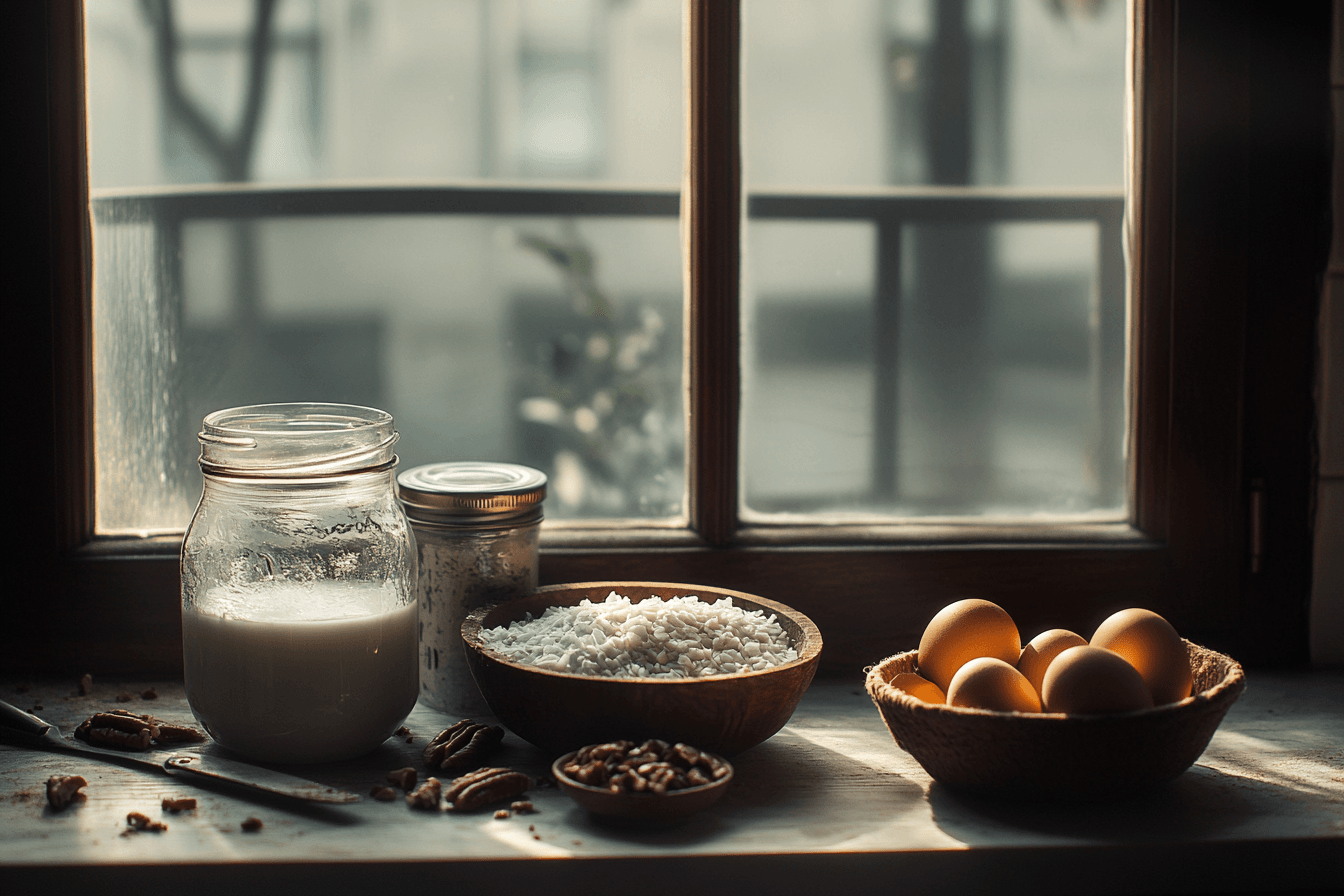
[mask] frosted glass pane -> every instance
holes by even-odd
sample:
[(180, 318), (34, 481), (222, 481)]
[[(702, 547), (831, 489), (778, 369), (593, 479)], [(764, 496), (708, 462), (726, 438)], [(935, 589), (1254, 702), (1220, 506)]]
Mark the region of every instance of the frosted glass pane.
[(742, 410), (743, 487), (750, 507), (804, 510), (811, 506), (863, 500), (869, 492), (874, 404), (873, 302), (874, 232), (869, 225), (772, 222), (751, 222), (747, 235), (752, 247), (744, 306), (744, 372)]
[(1125, 283), (1121, 247), (1127, 8), (1120, 0), (1080, 4), (961, 0), (794, 0), (788, 3), (747, 0), (743, 28), (744, 177), (749, 197), (743, 306), (742, 514), (751, 521), (941, 518), (1123, 519), (1128, 511), (1125, 447)]
[(1124, 175), (1126, 0), (1060, 3), (1031, 0), (743, 0), (743, 93), (744, 169), (751, 189), (804, 186), (833, 188), (891, 184), (990, 184), (1039, 187), (1120, 186)]
[[(375, 406), (393, 413), (402, 437), (397, 450), (403, 468), (442, 460), (499, 459), (537, 466), (553, 477), (546, 512), (554, 518), (613, 516), (671, 518), (681, 514), (685, 489), (680, 273), (675, 219), (567, 220), (475, 217), (283, 219), (190, 224), (183, 228), (181, 302), (162, 299), (151, 230), (146, 224), (106, 227), (100, 244), (99, 320), (113, 336), (100, 341), (97, 356), (105, 401), (98, 406), (99, 481), (116, 497), (135, 494), (138, 499), (99, 502), (99, 529), (114, 531), (183, 528), (200, 490), (196, 436), (203, 415), (218, 408), (273, 401), (318, 400)], [(242, 244), (256, 253), (252, 301), (240, 301), (233, 278), (218, 276)], [(555, 259), (564, 252), (585, 253), (599, 274), (592, 280)]]
[(189, 110), (184, 116), (163, 103), (156, 61), (156, 36), (166, 25), (142, 0), (101, 0), (86, 5), (91, 183), (98, 188), (232, 180), (271, 182), (498, 177), (676, 185), (682, 173), (681, 4), (657, 0), (291, 0), (275, 4), (253, 138), (247, 142), (249, 44), (258, 4), (250, 0), (173, 0), (161, 6), (170, 11), (180, 91)]
[[(1086, 224), (1015, 224), (1003, 225), (930, 225), (909, 227), (902, 258), (907, 259), (899, 318), (896, 475), (900, 503), (919, 513), (940, 514), (1116, 516), (1123, 507), (1122, 425), (1101, 418), (1108, 396), (1123, 384), (1103, 379), (1096, 227)], [(1104, 338), (1123, 339), (1117, 330)]]
[[(761, 222), (750, 226), (753, 269), (796, 264), (801, 244), (818, 277), (797, 280), (798, 289), (753, 290), (747, 303), (743, 401), (743, 481), (747, 515), (759, 520), (778, 514), (819, 513), (832, 517), (943, 516), (1017, 517), (1044, 514), (1115, 519), (1124, 508), (1123, 425), (1112, 412), (1123, 383), (1103, 370), (1103, 358), (1122, 352), (1123, 332), (1102, 327), (1097, 226), (1087, 223), (1019, 223), (992, 225), (908, 225), (901, 230), (899, 292), (881, 299), (893, 306), (881, 313), (875, 288), (840, 273), (872, 270), (873, 233), (852, 224)], [(888, 315), (895, 337), (878, 321)]]
[(95, 523), (97, 530), (148, 534), (183, 529), (201, 489), (192, 451), (178, 442), (183, 423), (179, 346), (180, 318), (171, 304), (161, 301), (166, 274), (154, 227), (134, 205), (124, 214), (100, 223), (94, 258), (94, 377), (100, 386), (95, 403)]
[[(396, 416), (401, 466), (480, 458), (531, 464), (551, 475), (548, 519), (613, 517), (676, 521), (684, 513), (683, 302), (677, 194), (682, 154), (681, 6), (652, 0), (613, 4), (600, 0), (286, 0), (265, 20), (251, 0), (103, 0), (85, 6), (95, 267), (96, 527), (100, 533), (181, 531), (200, 493), (196, 435), (204, 414), (226, 406), (315, 399), (375, 406)], [(235, 182), (338, 191), (389, 184), (411, 191), (458, 185), (473, 211), (370, 208), (317, 213), (300, 201), (281, 214)], [(545, 199), (562, 181), (622, 195), (636, 187), (660, 197), (659, 210), (586, 214), (582, 190), (561, 204)], [(265, 35), (260, 80), (250, 81), (253, 33)], [(510, 196), (527, 184), (543, 184), (521, 208)], [(215, 200), (241, 196), (251, 205), (225, 208)]]

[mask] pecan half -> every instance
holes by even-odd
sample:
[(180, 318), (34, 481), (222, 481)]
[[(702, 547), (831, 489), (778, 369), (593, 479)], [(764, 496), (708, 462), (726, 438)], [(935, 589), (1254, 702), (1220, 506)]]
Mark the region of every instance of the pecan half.
[(412, 792), (407, 794), (406, 798), (407, 804), (413, 808), (424, 809), (438, 809), (442, 788), (441, 782), (436, 777), (428, 777), (425, 782)]
[(90, 728), (85, 731), (82, 739), (93, 745), (125, 750), (142, 751), (148, 750), (151, 744), (152, 736), (149, 729), (143, 729), (137, 732), (128, 732), (112, 728)]
[(151, 739), (158, 736), (159, 730), (151, 716), (139, 715), (123, 710), (109, 710), (102, 712), (96, 712), (76, 729), (76, 736), (93, 730), (108, 729), (131, 734), (138, 734), (143, 731), (148, 731)]
[(423, 751), (423, 760), (427, 768), (434, 770), (464, 770), (478, 767), (500, 745), (504, 736), (504, 728), (497, 726), (489, 726), (464, 719), (434, 737)]
[(445, 800), (450, 803), (453, 811), (472, 811), (502, 800), (514, 800), (532, 787), (530, 776), (507, 768), (486, 768), (460, 777), (454, 780), (444, 795)]
[(157, 833), (168, 830), (168, 826), (164, 823), (151, 820), (149, 817), (139, 812), (130, 812), (127, 816), (127, 823), (129, 830), (136, 831), (144, 831)]
[(151, 717), (159, 729), (159, 733), (155, 740), (160, 745), (190, 743), (203, 743), (206, 739), (203, 733), (190, 726), (168, 723)]
[(387, 773), (386, 779), (389, 783), (398, 787), (404, 792), (409, 792), (415, 787), (418, 775), (415, 769), (410, 767), (407, 767)]
[(95, 713), (75, 730), (75, 736), (92, 744), (119, 749), (145, 751), (153, 744), (161, 745), (204, 742), (205, 736), (192, 727), (165, 722), (150, 715), (140, 715), (124, 710), (112, 709)]
[(71, 803), (85, 798), (84, 794), (78, 792), (81, 788), (87, 785), (86, 779), (79, 775), (64, 776), (58, 775), (47, 778), (46, 787), (46, 793), (48, 804), (56, 811), (62, 810)]

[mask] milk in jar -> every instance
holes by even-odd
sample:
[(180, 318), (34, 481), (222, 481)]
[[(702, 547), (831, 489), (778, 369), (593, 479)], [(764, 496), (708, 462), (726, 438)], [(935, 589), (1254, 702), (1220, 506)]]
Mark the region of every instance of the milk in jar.
[(183, 612), (185, 688), (193, 713), (216, 742), (258, 760), (321, 762), (364, 754), (376, 748), (400, 726), (415, 704), (418, 687), (416, 604), (399, 604), (394, 589), (370, 584), (327, 581), (301, 585), (283, 582), (249, 594), (216, 588)]
[(418, 691), (415, 539), (395, 494), (396, 432), (387, 412), (345, 405), (293, 403), (235, 408), (206, 415), (200, 434), (203, 495), (182, 544), (181, 564), (184, 678), (190, 709), (217, 744), (257, 761), (304, 764), (347, 759), (372, 751), (394, 733), (413, 709)]

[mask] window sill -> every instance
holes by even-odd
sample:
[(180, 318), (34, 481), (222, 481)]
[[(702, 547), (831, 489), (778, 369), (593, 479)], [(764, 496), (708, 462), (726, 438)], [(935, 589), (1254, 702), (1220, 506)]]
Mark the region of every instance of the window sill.
[[(927, 621), (954, 597), (987, 594), (1011, 612), (1023, 632), (1059, 627), (1088, 632), (1118, 607), (1141, 605), (1157, 610), (1190, 639), (1254, 662), (1256, 658), (1226, 636), (1230, 625), (1220, 615), (1201, 611), (1191, 588), (1174, 591), (1164, 584), (1171, 561), (1166, 545), (1122, 524), (996, 528), (989, 526), (909, 526), (900, 532), (874, 527), (831, 527), (802, 533), (758, 527), (746, 530), (732, 550), (708, 546), (685, 529), (547, 528), (542, 534), (541, 584), (626, 580), (715, 585), (777, 600), (809, 616), (825, 635), (822, 674), (854, 674), (877, 659), (917, 643)], [(181, 668), (178, 537), (158, 536), (142, 538), (100, 538), (76, 550), (60, 570), (52, 592), (74, 596), (62, 602), (28, 604), (0, 669), (54, 672), (75, 666), (104, 670), (104, 674), (176, 676)], [(16, 636), (24, 631), (61, 632), (61, 637), (30, 640)], [(1219, 583), (1197, 583), (1210, 590)]]
[[(922, 520), (905, 523), (759, 524), (746, 526), (736, 534), (735, 548), (798, 549), (888, 549), (895, 550), (958, 549), (992, 549), (998, 546), (1097, 549), (1154, 549), (1162, 544), (1126, 523), (1074, 521), (1056, 523)], [(645, 549), (697, 550), (711, 548), (691, 530), (677, 526), (634, 526), (618, 521), (547, 523), (542, 530), (541, 545), (544, 553), (566, 553)], [(125, 535), (97, 537), (75, 551), (82, 559), (177, 557), (181, 543), (180, 534), (155, 534), (145, 536)]]
[[(737, 777), (722, 803), (702, 814), (660, 831), (598, 824), (552, 787), (529, 793), (539, 812), (498, 820), (488, 813), (467, 816), (427, 815), (371, 799), (321, 814), (199, 790), (144, 772), (0, 745), (0, 772), (17, 790), (0, 803), (0, 869), (16, 885), (121, 891), (169, 881), (194, 893), (278, 890), (337, 892), (394, 885), (401, 891), (537, 885), (547, 892), (614, 892), (667, 875), (693, 882), (696, 891), (831, 891), (843, 874), (845, 889), (859, 891), (897, 882), (905, 892), (1001, 892), (1004, 879), (1033, 880), (1033, 893), (1310, 889), (1337, 886), (1344, 861), (1344, 753), (1344, 675), (1258, 672), (1194, 768), (1160, 791), (1117, 804), (1071, 806), (986, 804), (957, 796), (932, 783), (909, 756), (895, 747), (857, 679), (818, 680), (785, 730), (736, 759)], [(419, 707), (408, 722), (421, 744), (390, 743), (363, 760), (302, 769), (303, 775), (364, 794), (391, 768), (418, 764), (423, 738), (451, 720)], [(23, 699), (44, 701), (46, 719), (68, 727), (120, 691), (156, 685), (161, 697), (149, 708), (162, 717), (188, 716), (180, 684), (98, 681), (92, 698), (68, 697), (70, 682), (33, 687)], [(159, 818), (158, 800), (169, 795), (198, 797), (197, 812), (167, 817), (169, 832), (117, 837), (130, 810)], [(42, 782), (57, 772), (84, 774), (88, 802), (55, 815), (43, 807)], [(505, 763), (540, 776), (550, 758), (510, 736)], [(240, 834), (237, 824), (253, 814), (266, 824), (257, 835)]]

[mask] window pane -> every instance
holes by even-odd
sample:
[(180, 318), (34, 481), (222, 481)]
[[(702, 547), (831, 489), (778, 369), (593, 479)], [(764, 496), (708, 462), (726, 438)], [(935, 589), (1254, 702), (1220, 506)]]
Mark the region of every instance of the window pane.
[(745, 242), (742, 455), (744, 517), (757, 522), (782, 521), (797, 513), (829, 518), (993, 517), (1124, 518), (1127, 513), (1124, 404), (1125, 288), (1121, 243), (1127, 9), (1121, 0), (1074, 4), (960, 0), (748, 1), (744, 14), (744, 177), (750, 197)]
[[(108, 0), (86, 6), (95, 268), (96, 528), (103, 533), (182, 530), (199, 495), (196, 433), (205, 412), (232, 405), (309, 399), (373, 405), (395, 414), (402, 437), (398, 447), (402, 468), (441, 460), (494, 459), (534, 464), (553, 477), (547, 517), (677, 519), (684, 513), (685, 441), (682, 401), (682, 282), (677, 194), (682, 154), (681, 20), (678, 4), (595, 0), (308, 1)], [(268, 190), (211, 186), (221, 182), (265, 184)]]
[(873, 273), (874, 269), (874, 227), (869, 223), (828, 223), (755, 220), (747, 228), (754, 278), (745, 326), (745, 367), (753, 373), (744, 383), (742, 441), (744, 487), (753, 508), (785, 512), (863, 504), (869, 494), (875, 394)]

